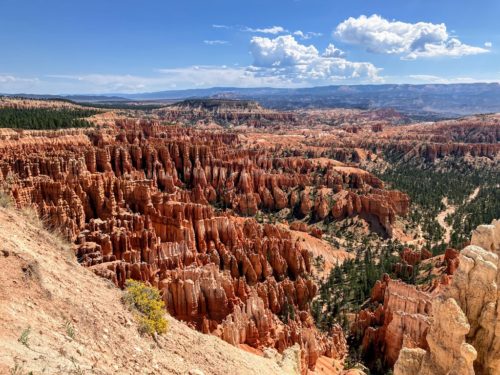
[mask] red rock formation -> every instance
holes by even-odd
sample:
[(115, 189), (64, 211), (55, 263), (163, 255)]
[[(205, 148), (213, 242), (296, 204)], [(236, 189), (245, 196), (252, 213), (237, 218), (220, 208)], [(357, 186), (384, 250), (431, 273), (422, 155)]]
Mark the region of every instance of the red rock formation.
[[(384, 365), (392, 367), (396, 361), (402, 347), (428, 349), (426, 340), (426, 336), (430, 325), (431, 308), (433, 298), (441, 292), (443, 288), (451, 283), (451, 277), (459, 265), (459, 252), (453, 249), (447, 249), (442, 262), (437, 263), (437, 271), (442, 272), (441, 278), (436, 278), (429, 285), (418, 288), (398, 280), (392, 280), (386, 273), (381, 279), (377, 281), (372, 289), (370, 299), (370, 306), (360, 311), (352, 328), (353, 333), (362, 336), (362, 347), (369, 361), (382, 358)], [(412, 273), (414, 267), (423, 260), (430, 258), (431, 254), (426, 248), (419, 251), (406, 248), (401, 252), (401, 262), (395, 264), (395, 272), (401, 275), (404, 271), (408, 275)]]
[[(430, 162), (450, 156), (461, 157), (468, 155), (475, 157), (485, 157), (493, 160), (500, 152), (499, 120), (498, 115), (472, 116), (460, 119), (393, 127), (388, 123), (383, 124), (379, 121), (368, 121), (358, 112), (349, 120), (358, 124), (354, 133), (352, 128), (347, 127), (341, 137), (337, 135), (314, 140), (307, 144), (316, 148), (325, 147), (323, 151), (317, 153), (316, 157), (332, 157), (341, 161), (359, 163), (362, 159), (359, 153), (360, 148), (368, 152), (367, 159), (372, 159), (372, 155), (382, 154), (382, 150), (393, 155), (399, 155), (403, 160), (422, 159)], [(331, 117), (327, 110), (320, 114), (314, 114), (319, 118), (318, 122)], [(372, 131), (364, 130), (366, 127)]]
[[(49, 224), (76, 243), (76, 255), (81, 263), (122, 288), (127, 278), (144, 281), (159, 288), (171, 314), (190, 323), (201, 331), (214, 334), (233, 344), (246, 344), (259, 348), (270, 345), (281, 351), (298, 342), (303, 350), (303, 360), (312, 370), (318, 357), (324, 355), (340, 358), (347, 352), (345, 342), (339, 329), (329, 335), (321, 334), (315, 328), (308, 308), (318, 288), (309, 276), (311, 269), (309, 254), (286, 230), (269, 224), (260, 225), (252, 218), (246, 219), (229, 214), (231, 209), (245, 215), (254, 215), (259, 209), (278, 210), (298, 204), (308, 213), (314, 210), (313, 192), (320, 180), (327, 182), (328, 176), (312, 178), (309, 173), (319, 168), (304, 159), (273, 158), (266, 152), (257, 153), (237, 146), (238, 137), (230, 133), (161, 126), (151, 123), (122, 120), (113, 128), (93, 130), (55, 137), (31, 135), (26, 139), (0, 141), (0, 180), (8, 180), (15, 200), (19, 206), (33, 205)], [(353, 188), (359, 188), (368, 177), (354, 177), (347, 174), (345, 178)], [(306, 229), (319, 238), (322, 231), (312, 226)], [(217, 213), (212, 205), (229, 209), (224, 214)]]
[(317, 238), (322, 238), (323, 232), (321, 229), (315, 226), (310, 226), (305, 223), (306, 222), (299, 221), (295, 221), (290, 224), (290, 229), (303, 232), (308, 233)]
[(426, 249), (417, 250), (409, 248), (404, 248), (400, 254), (401, 261), (396, 263), (393, 270), (398, 277), (404, 277), (413, 274), (415, 266), (419, 265), (423, 261), (432, 257), (432, 253), (431, 253)]
[(275, 126), (281, 123), (292, 123), (296, 121), (296, 115), (291, 112), (280, 112), (262, 108), (257, 102), (236, 100), (218, 99), (199, 99), (189, 100), (189, 99), (171, 106), (165, 107), (154, 111), (162, 120), (173, 122), (177, 121), (186, 122), (201, 122), (207, 124), (211, 122), (222, 124), (231, 123), (237, 125), (245, 125), (257, 128), (271, 125)]
[(353, 331), (362, 336), (362, 347), (369, 360), (382, 359), (385, 366), (393, 366), (397, 359), (404, 342), (406, 347), (417, 347), (426, 348), (425, 336), (429, 327), (429, 315), (431, 311), (431, 294), (417, 290), (414, 286), (406, 284), (398, 280), (392, 280), (385, 274), (382, 279), (378, 281), (372, 290), (371, 300), (377, 307), (370, 309), (361, 310), (353, 326)]
[(402, 260), (408, 264), (413, 266), (421, 262), (422, 260), (429, 259), (432, 255), (429, 251), (425, 249), (419, 250), (413, 250), (409, 248), (404, 248), (401, 254), (400, 255)]
[(449, 248), (445, 250), (444, 263), (446, 267), (446, 274), (450, 275), (454, 274), (459, 265), (460, 260), (459, 258), (460, 252), (454, 249)]

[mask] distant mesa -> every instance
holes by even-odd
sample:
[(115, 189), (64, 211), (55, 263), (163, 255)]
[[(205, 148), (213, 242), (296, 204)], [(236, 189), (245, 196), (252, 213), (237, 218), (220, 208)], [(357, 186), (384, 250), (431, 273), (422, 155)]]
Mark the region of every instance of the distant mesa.
[(195, 98), (191, 99), (187, 99), (173, 104), (170, 106), (186, 109), (201, 109), (210, 111), (219, 109), (236, 110), (264, 110), (257, 101), (249, 100), (223, 99), (201, 98)]
[(421, 119), (432, 120), (457, 117), (474, 114), (500, 112), (500, 83), (471, 83), (469, 84), (426, 84), (420, 85), (398, 84), (370, 85), (346, 85), (299, 88), (271, 88), (267, 87), (251, 88), (219, 87), (196, 89), (173, 90), (139, 93), (112, 93), (100, 95), (38, 95), (26, 94), (8, 95), (35, 98), (43, 98), (48, 99), (61, 98), (81, 102), (162, 102), (188, 99), (190, 100), (212, 98), (249, 100), (259, 102), (263, 107), (282, 110), (310, 108), (346, 108), (369, 109), (392, 108), (406, 115)]

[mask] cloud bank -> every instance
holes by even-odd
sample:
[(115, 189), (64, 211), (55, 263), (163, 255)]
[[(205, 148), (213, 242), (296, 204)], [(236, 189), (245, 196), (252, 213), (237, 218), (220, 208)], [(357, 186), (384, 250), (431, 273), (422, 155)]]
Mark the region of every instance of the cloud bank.
[(397, 21), (390, 21), (375, 14), (369, 17), (362, 15), (357, 18), (351, 17), (339, 24), (334, 31), (334, 36), (346, 43), (363, 46), (367, 51), (376, 53), (401, 55), (402, 59), (415, 59), (425, 57), (458, 57), (490, 52), (487, 49), (462, 43), (458, 38), (450, 36), (444, 23), (436, 24), (425, 22), (409, 23)]
[(343, 57), (344, 53), (331, 43), (321, 55), (315, 46), (301, 44), (291, 35), (283, 35), (273, 39), (255, 36), (251, 39), (250, 50), (254, 60), (251, 70), (260, 76), (267, 75), (274, 75), (289, 83), (296, 82), (315, 84), (326, 84), (348, 80), (355, 82), (380, 82), (379, 69), (369, 62), (352, 62)]

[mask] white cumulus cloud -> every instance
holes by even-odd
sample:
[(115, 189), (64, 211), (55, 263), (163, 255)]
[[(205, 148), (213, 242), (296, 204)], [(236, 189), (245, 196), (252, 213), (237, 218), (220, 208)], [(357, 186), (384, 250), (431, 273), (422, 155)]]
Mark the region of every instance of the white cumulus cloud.
[(327, 57), (332, 57), (330, 58), (337, 57), (341, 57), (345, 55), (345, 53), (340, 49), (336, 48), (331, 42), (326, 48), (322, 56)]
[(378, 75), (379, 69), (369, 62), (352, 62), (342, 57), (343, 53), (332, 45), (328, 46), (324, 53), (320, 54), (316, 47), (312, 45), (308, 46), (298, 43), (292, 35), (283, 35), (272, 39), (264, 37), (252, 37), (250, 50), (254, 60), (252, 70), (259, 76), (270, 76), (281, 77), (283, 81), (290, 83), (299, 82), (306, 84), (327, 84), (344, 80), (373, 82), (381, 80)]
[(492, 42), (485, 42), (484, 45), (486, 48), (491, 48), (492, 46)]
[(422, 57), (435, 57), (444, 56), (459, 57), (467, 55), (472, 55), (489, 52), (485, 48), (464, 44), (459, 39), (450, 36), (444, 23), (436, 24), (426, 22), (408, 23), (394, 20), (390, 21), (375, 14), (369, 17), (362, 15), (357, 18), (351, 17), (339, 24), (334, 31), (334, 36), (346, 43), (364, 46), (370, 52), (401, 55), (401, 59), (414, 59)]
[(285, 35), (272, 39), (265, 37), (253, 37), (251, 40), (251, 52), (254, 58), (254, 65), (263, 67), (280, 66), (288, 66), (293, 65), (306, 64), (319, 57), (319, 51), (312, 45), (307, 46), (297, 42), (293, 36), (289, 35)]

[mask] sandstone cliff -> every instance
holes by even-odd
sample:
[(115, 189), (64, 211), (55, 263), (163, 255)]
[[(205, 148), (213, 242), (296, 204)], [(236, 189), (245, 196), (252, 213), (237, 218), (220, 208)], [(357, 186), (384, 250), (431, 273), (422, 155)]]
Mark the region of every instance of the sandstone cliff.
[(460, 252), (460, 263), (454, 274), (452, 282), (444, 289), (433, 304), (432, 325), (426, 339), (429, 347), (427, 351), (419, 349), (403, 349), (395, 366), (395, 375), (428, 374), (482, 374), (493, 375), (500, 374), (500, 292), (498, 286), (500, 282), (499, 254), (500, 250), (500, 221), (495, 221), (490, 225), (482, 225), (475, 230), (472, 236), (471, 244)]
[(402, 346), (417, 347), (428, 347), (425, 338), (429, 328), (429, 317), (432, 305), (432, 297), (430, 293), (418, 290), (413, 285), (409, 285), (399, 280), (391, 280), (386, 274), (382, 280), (377, 282), (372, 291), (371, 299), (372, 307), (360, 311), (353, 326), (353, 332), (362, 337), (362, 348), (368, 362), (379, 360), (387, 367), (392, 367), (396, 361)]

